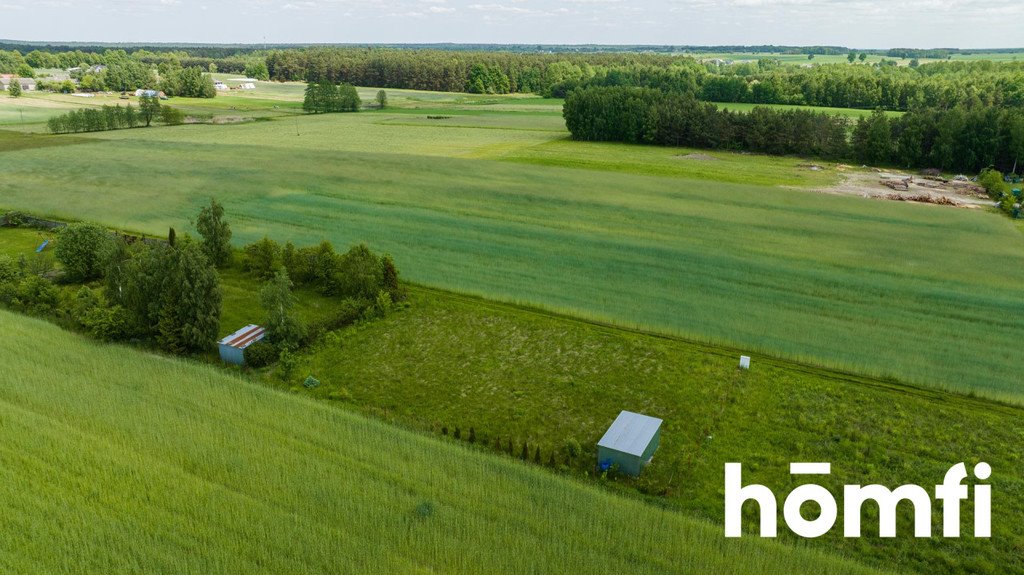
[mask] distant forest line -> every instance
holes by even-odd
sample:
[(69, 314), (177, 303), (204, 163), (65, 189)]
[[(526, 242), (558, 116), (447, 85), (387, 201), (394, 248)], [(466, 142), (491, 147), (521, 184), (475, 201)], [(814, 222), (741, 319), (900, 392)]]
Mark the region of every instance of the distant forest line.
[[(111, 48), (89, 51), (83, 46), (50, 47), (18, 44), (23, 51), (0, 51), (0, 73), (32, 74), (41, 69), (75, 69), (80, 91), (125, 90), (152, 88), (175, 91), (176, 86), (162, 87), (164, 73), (193, 69), (243, 74), (263, 80), (348, 83), (368, 87), (493, 94), (530, 93), (559, 98), (576, 89), (597, 86), (624, 86), (682, 91), (704, 101), (796, 105), (906, 111), (916, 107), (949, 108), (964, 106), (1024, 107), (1024, 62), (940, 61), (897, 66), (895, 60), (868, 62), (861, 58), (865, 53), (848, 52), (848, 63), (815, 65), (812, 58), (801, 66), (768, 56), (747, 61), (700, 60), (689, 55), (669, 53), (611, 52), (549, 52), (339, 47), (260, 49), (223, 46), (175, 48), (163, 46), (128, 50)], [(810, 47), (805, 51), (836, 52), (839, 47)], [(714, 47), (777, 50), (785, 47)]]

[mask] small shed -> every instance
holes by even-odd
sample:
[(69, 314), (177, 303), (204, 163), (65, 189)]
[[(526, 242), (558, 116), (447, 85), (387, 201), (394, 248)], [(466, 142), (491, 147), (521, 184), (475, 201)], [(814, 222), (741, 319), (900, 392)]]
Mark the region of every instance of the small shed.
[(599, 466), (606, 469), (616, 463), (621, 471), (631, 475), (638, 476), (646, 465), (650, 462), (660, 443), (660, 431), (663, 421), (657, 418), (622, 410), (598, 443), (598, 460)]
[(245, 349), (254, 343), (262, 340), (265, 336), (265, 329), (259, 325), (250, 324), (219, 341), (219, 350), (221, 359), (225, 362), (237, 365), (244, 365), (244, 353)]

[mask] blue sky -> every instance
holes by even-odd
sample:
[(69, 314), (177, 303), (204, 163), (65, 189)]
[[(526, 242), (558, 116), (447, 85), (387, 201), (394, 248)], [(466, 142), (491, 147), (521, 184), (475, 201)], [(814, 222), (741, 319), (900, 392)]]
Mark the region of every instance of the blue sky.
[(1024, 45), (1024, 0), (724, 0), (547, 0), (231, 0), (219, 2), (208, 0), (0, 0), (0, 37), (24, 40), (244, 43), (366, 42), (579, 43), (616, 44), (824, 44), (868, 48), (903, 47), (1011, 47)]

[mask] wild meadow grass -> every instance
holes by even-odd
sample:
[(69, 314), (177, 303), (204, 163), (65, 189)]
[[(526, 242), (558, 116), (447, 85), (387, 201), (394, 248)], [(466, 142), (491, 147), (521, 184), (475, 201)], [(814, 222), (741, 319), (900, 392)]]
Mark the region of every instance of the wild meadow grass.
[(2, 370), (0, 393), (0, 489), (4, 518), (0, 533), (0, 569), (9, 573), (207, 573), (567, 573), (611, 571), (626, 573), (869, 573), (868, 569), (826, 553), (756, 539), (726, 540), (716, 525), (618, 496), (509, 460), (392, 427), (314, 401), (262, 387), (205, 366), (91, 342), (42, 321), (0, 312)]
[[(737, 370), (739, 351), (687, 343), (429, 289), (412, 288), (410, 307), (382, 320), (350, 328), (302, 355), (290, 375), (274, 369), (265, 378), (277, 385), (368, 413), (390, 422), (468, 439), (471, 429), (477, 444), (518, 457), (525, 441), (532, 461), (538, 448), (542, 466), (572, 475), (593, 474), (595, 444), (622, 408), (664, 419), (660, 449), (640, 480), (616, 479), (599, 481), (616, 492), (645, 494), (662, 506), (723, 525), (723, 469), (726, 462), (742, 462), (744, 482), (770, 485), (780, 502), (800, 481), (789, 476), (789, 462), (831, 461), (832, 475), (816, 479), (840, 499), (845, 484), (921, 485), (930, 490), (953, 464), (987, 462), (993, 467), (993, 538), (977, 539), (972, 536), (973, 505), (963, 505), (963, 539), (914, 539), (909, 509), (900, 510), (897, 539), (879, 539), (877, 507), (865, 507), (863, 539), (842, 536), (842, 509), (834, 532), (815, 540), (796, 539), (780, 524), (782, 541), (838, 552), (876, 566), (908, 573), (1023, 573), (1020, 549), (1024, 542), (1024, 476), (1024, 409), (953, 394), (844, 374), (754, 355), (750, 371)], [(941, 505), (933, 506), (933, 534), (942, 534)], [(759, 517), (749, 505), (745, 510), (745, 526), (754, 531)], [(310, 373), (323, 384), (309, 391), (299, 384)], [(582, 447), (582, 455), (571, 456), (573, 443)]]

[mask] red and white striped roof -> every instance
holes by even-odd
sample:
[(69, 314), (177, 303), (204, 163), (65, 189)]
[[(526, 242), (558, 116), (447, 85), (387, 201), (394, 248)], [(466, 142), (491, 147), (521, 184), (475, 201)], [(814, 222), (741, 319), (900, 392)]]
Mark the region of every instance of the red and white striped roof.
[(257, 325), (251, 324), (220, 340), (219, 344), (241, 349), (245, 349), (250, 345), (264, 338), (265, 334), (265, 329)]

